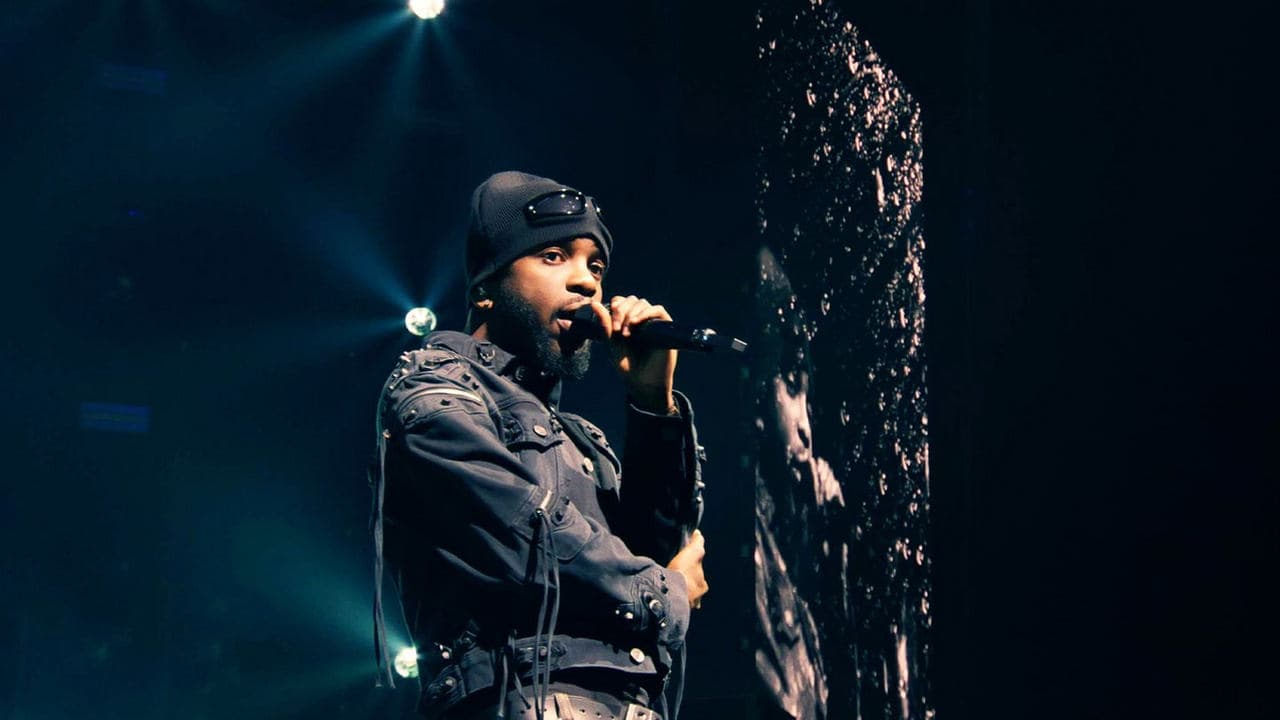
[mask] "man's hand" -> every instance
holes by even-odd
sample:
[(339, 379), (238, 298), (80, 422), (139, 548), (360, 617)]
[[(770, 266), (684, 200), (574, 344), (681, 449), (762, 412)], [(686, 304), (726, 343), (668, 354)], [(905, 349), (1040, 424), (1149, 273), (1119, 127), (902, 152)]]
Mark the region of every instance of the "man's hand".
[(689, 541), (672, 560), (668, 565), (668, 569), (678, 571), (684, 576), (688, 590), (690, 606), (695, 609), (701, 606), (701, 598), (707, 593), (709, 588), (705, 578), (702, 562), (705, 555), (704, 537), (699, 530), (695, 530)]
[(673, 350), (640, 348), (628, 342), (632, 328), (650, 320), (671, 321), (671, 317), (662, 305), (653, 305), (643, 298), (615, 296), (611, 300), (608, 308), (599, 303), (592, 303), (592, 307), (604, 328), (612, 349), (617, 370), (626, 384), (628, 393), (635, 405), (641, 409), (658, 414), (668, 414), (674, 407), (672, 392), (677, 353)]

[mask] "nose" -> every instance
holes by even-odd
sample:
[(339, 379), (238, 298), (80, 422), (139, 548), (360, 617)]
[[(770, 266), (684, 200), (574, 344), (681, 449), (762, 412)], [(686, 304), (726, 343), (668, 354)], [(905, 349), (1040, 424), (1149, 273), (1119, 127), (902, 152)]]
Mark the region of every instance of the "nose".
[(588, 297), (594, 297), (599, 289), (600, 285), (599, 279), (591, 270), (588, 260), (579, 258), (571, 261), (571, 271), (567, 280), (567, 288), (572, 292)]

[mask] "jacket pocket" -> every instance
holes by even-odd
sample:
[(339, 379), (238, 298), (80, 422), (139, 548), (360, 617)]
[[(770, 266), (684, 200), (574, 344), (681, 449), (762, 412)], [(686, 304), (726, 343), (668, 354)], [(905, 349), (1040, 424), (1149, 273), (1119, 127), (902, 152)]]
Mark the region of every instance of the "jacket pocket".
[(582, 448), (583, 453), (591, 457), (596, 466), (595, 473), (598, 489), (614, 493), (618, 491), (622, 467), (619, 459), (610, 445), (602, 430), (580, 416), (569, 413), (559, 413), (567, 428), (575, 428), (579, 443), (586, 442), (590, 448)]
[[(548, 412), (536, 403), (525, 401), (521, 401), (500, 409), (502, 425), (503, 441), (512, 452), (532, 451), (541, 454), (563, 442), (563, 434)], [(544, 470), (548, 473), (554, 473), (554, 465), (548, 465)]]
[(565, 562), (573, 560), (591, 539), (595, 532), (583, 514), (566, 497), (554, 502), (548, 510), (550, 529), (555, 555), (560, 561)]
[[(524, 520), (517, 520), (512, 526), (518, 534), (531, 543), (553, 545), (556, 557), (563, 562), (572, 561), (598, 532), (569, 498), (560, 496), (549, 488), (539, 486), (535, 488), (528, 508), (523, 515)], [(548, 532), (551, 537), (547, 539)]]

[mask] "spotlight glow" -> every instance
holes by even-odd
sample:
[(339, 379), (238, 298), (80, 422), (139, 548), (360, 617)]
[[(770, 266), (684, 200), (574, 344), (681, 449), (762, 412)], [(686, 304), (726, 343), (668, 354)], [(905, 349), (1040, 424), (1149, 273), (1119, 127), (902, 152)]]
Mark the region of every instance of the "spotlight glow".
[(437, 325), (437, 318), (433, 311), (425, 307), (416, 307), (408, 311), (405, 317), (405, 327), (411, 333), (417, 336), (425, 336), (434, 330)]
[(394, 668), (397, 674), (404, 678), (417, 678), (419, 674), (417, 661), (418, 655), (415, 647), (406, 647), (397, 653), (394, 659)]
[(425, 20), (434, 18), (440, 15), (443, 11), (445, 5), (444, 0), (409, 0), (408, 5), (409, 9), (418, 17)]

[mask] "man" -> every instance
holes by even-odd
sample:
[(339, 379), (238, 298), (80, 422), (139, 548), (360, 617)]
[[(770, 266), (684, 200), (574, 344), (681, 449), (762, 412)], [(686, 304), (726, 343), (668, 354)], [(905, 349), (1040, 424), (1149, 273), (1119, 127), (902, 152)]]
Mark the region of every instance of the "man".
[[(690, 612), (707, 590), (702, 568), (700, 455), (689, 401), (673, 389), (676, 352), (644, 348), (630, 342), (631, 330), (646, 321), (671, 319), (662, 307), (632, 296), (603, 301), (602, 282), (614, 243), (592, 198), (549, 179), (513, 171), (490, 176), (473, 194), (466, 256), (470, 334), (446, 331), (429, 334), (422, 349), (405, 354), (384, 387), (378, 410), (380, 456), (374, 526), (380, 576), (383, 550), (397, 580), (422, 679), (419, 711), (428, 718), (661, 718), (650, 706), (663, 696), (674, 655), (681, 650)], [(591, 351), (569, 316), (588, 306), (600, 324), (629, 398), (624, 462), (620, 462), (602, 432), (588, 421), (558, 409), (562, 380), (584, 375)], [(380, 663), (387, 658), (379, 595), (376, 611)]]
[[(819, 595), (819, 576), (839, 579), (847, 575), (848, 550), (833, 522), (845, 506), (842, 488), (829, 462), (816, 454), (808, 397), (812, 367), (805, 317), (786, 273), (768, 247), (758, 251), (755, 294), (758, 326), (770, 329), (760, 334), (755, 348), (753, 369), (757, 432), (755, 527), (755, 602), (760, 636), (755, 654), (756, 670), (774, 700), (775, 709), (764, 717), (822, 720), (828, 717), (829, 677), (812, 603)], [(811, 551), (822, 547), (820, 557)]]

